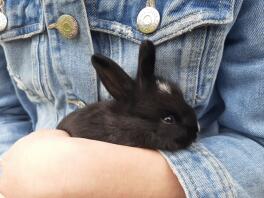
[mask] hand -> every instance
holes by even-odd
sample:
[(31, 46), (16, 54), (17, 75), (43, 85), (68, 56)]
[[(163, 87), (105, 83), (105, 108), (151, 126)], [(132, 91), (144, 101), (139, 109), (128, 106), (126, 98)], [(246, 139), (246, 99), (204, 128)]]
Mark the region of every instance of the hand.
[(123, 146), (79, 138), (70, 138), (64, 131), (45, 131), (31, 134), (17, 142), (5, 155), (2, 163), (3, 169), (3, 173), (0, 180), (0, 191), (8, 198), (35, 198), (46, 197), (67, 198), (76, 197), (80, 198), (85, 197), (128, 197), (142, 197), (146, 198), (151, 197), (185, 197), (184, 193), (181, 186), (163, 158), (158, 152), (144, 149)]

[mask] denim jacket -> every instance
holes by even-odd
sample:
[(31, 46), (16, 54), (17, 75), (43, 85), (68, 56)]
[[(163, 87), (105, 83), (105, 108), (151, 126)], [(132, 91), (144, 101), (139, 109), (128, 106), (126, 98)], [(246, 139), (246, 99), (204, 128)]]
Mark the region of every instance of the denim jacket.
[[(151, 34), (143, 34), (138, 30), (136, 21), (138, 13), (146, 6), (146, 0), (23, 0), (5, 0), (3, 11), (8, 19), (8, 27), (0, 33), (0, 116), (0, 153), (6, 151), (15, 141), (29, 133), (41, 128), (55, 128), (58, 122), (67, 114), (87, 104), (110, 98), (109, 94), (98, 80), (90, 61), (91, 55), (96, 51), (111, 58), (121, 65), (131, 76), (135, 76), (137, 65), (138, 47), (142, 40), (151, 39), (156, 46), (156, 73), (165, 78), (176, 82), (180, 86), (186, 100), (196, 111), (201, 128), (198, 140), (188, 148), (176, 152), (160, 151), (179, 180), (184, 189), (187, 197), (243, 197), (263, 198), (264, 194), (264, 56), (264, 0), (156, 0), (156, 8), (162, 17), (157, 31)], [(79, 28), (78, 37), (71, 39), (64, 38), (56, 29), (47, 29), (48, 25), (56, 22), (62, 14), (69, 14), (77, 20)]]

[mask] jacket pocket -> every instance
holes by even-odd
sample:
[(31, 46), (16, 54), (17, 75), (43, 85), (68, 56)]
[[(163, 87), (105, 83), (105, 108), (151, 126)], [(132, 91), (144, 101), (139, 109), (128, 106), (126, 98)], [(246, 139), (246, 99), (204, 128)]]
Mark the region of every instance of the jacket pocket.
[(19, 89), (24, 90), (31, 101), (38, 102), (42, 100), (53, 100), (49, 79), (49, 74), (51, 65), (50, 62), (47, 37), (45, 30), (45, 25), (40, 0), (34, 0), (30, 1), (24, 0), (5, 0), (5, 7), (4, 11), (8, 19), (8, 26), (6, 30), (0, 34), (0, 41), (5, 51), (7, 62), (7, 67), (11, 77)]
[(140, 10), (144, 8), (146, 4), (146, 0), (143, 1), (133, 0), (129, 3), (124, 0), (113, 0), (110, 2), (106, 0), (100, 0), (98, 1), (87, 1), (89, 19), (90, 25), (92, 30), (113, 34), (139, 43), (141, 40), (148, 39), (153, 40), (155, 44), (159, 44), (165, 41), (185, 33), (200, 26), (223, 24), (227, 24), (233, 21), (234, 0), (217, 0), (213, 1), (195, 0), (183, 1), (185, 0), (178, 1), (170, 0), (160, 1), (156, 1), (156, 7), (161, 16), (161, 22), (156, 32), (148, 35), (139, 32), (137, 26), (137, 16)]
[[(172, 0), (156, 1), (156, 7), (161, 16), (161, 21), (157, 31), (151, 34), (143, 34), (137, 28), (136, 22), (138, 13), (146, 6), (146, 1), (133, 0), (128, 2), (124, 0), (112, 0), (111, 2), (106, 0), (101, 0), (97, 1), (87, 1), (87, 7), (90, 26), (92, 31), (100, 34), (99, 45), (104, 39), (103, 49), (107, 48), (109, 52), (102, 51), (122, 65), (126, 71), (130, 71), (131, 76), (136, 69), (137, 61), (136, 56), (131, 57), (130, 53), (128, 49), (138, 50), (138, 46), (134, 47), (135, 44), (140, 44), (142, 40), (149, 39), (153, 41), (156, 46), (156, 74), (166, 79), (176, 82), (180, 87), (184, 94), (186, 100), (191, 106), (196, 107), (207, 102), (213, 89), (221, 59), (225, 38), (229, 28), (234, 20), (234, 0), (217, 0), (213, 1), (195, 0), (182, 0), (176, 1)], [(108, 40), (103, 38), (108, 36)], [(109, 45), (109, 47), (104, 46)]]
[(8, 25), (6, 30), (0, 34), (0, 40), (3, 41), (10, 41), (19, 39), (23, 39), (31, 37), (36, 34), (43, 32), (45, 28), (44, 23), (44, 21), (42, 11), (40, 3), (40, 0), (34, 0), (30, 1), (26, 0), (5, 0), (5, 3), (4, 12), (7, 17), (8, 21)]

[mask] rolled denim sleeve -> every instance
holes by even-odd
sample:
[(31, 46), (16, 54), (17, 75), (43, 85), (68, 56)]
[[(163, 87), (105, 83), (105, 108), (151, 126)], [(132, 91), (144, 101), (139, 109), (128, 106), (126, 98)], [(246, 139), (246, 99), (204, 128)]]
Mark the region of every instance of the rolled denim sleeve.
[(185, 191), (187, 197), (247, 197), (262, 198), (264, 194), (264, 46), (264, 27), (263, 16), (264, 1), (249, 1), (245, 0), (236, 21), (229, 33), (226, 40), (223, 57), (216, 84), (216, 90), (223, 105), (225, 111), (218, 117), (219, 133), (216, 135), (205, 137), (200, 139), (188, 149), (177, 152), (171, 152), (161, 151), (162, 155), (166, 158), (173, 171), (177, 176)]
[(0, 155), (4, 153), (14, 142), (32, 130), (32, 124), (28, 115), (22, 106), (20, 102), (15, 89), (7, 71), (6, 61), (3, 49), (0, 45)]

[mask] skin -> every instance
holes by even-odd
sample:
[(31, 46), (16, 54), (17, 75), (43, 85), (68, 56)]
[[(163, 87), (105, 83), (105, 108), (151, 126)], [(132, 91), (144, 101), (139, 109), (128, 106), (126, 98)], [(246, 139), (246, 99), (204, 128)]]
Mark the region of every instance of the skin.
[(2, 174), (0, 178), (0, 197), (13, 198), (44, 198), (48, 197), (61, 198), (84, 197), (95, 198), (99, 197), (110, 198), (132, 197), (157, 198), (161, 197), (166, 198), (184, 198), (185, 194), (177, 178), (172, 172), (164, 158), (156, 151), (117, 145), (108, 143), (79, 138), (71, 138), (64, 131), (54, 130), (43, 130), (36, 133), (32, 133), (16, 142), (8, 152), (4, 155), (1, 163), (2, 169)]

